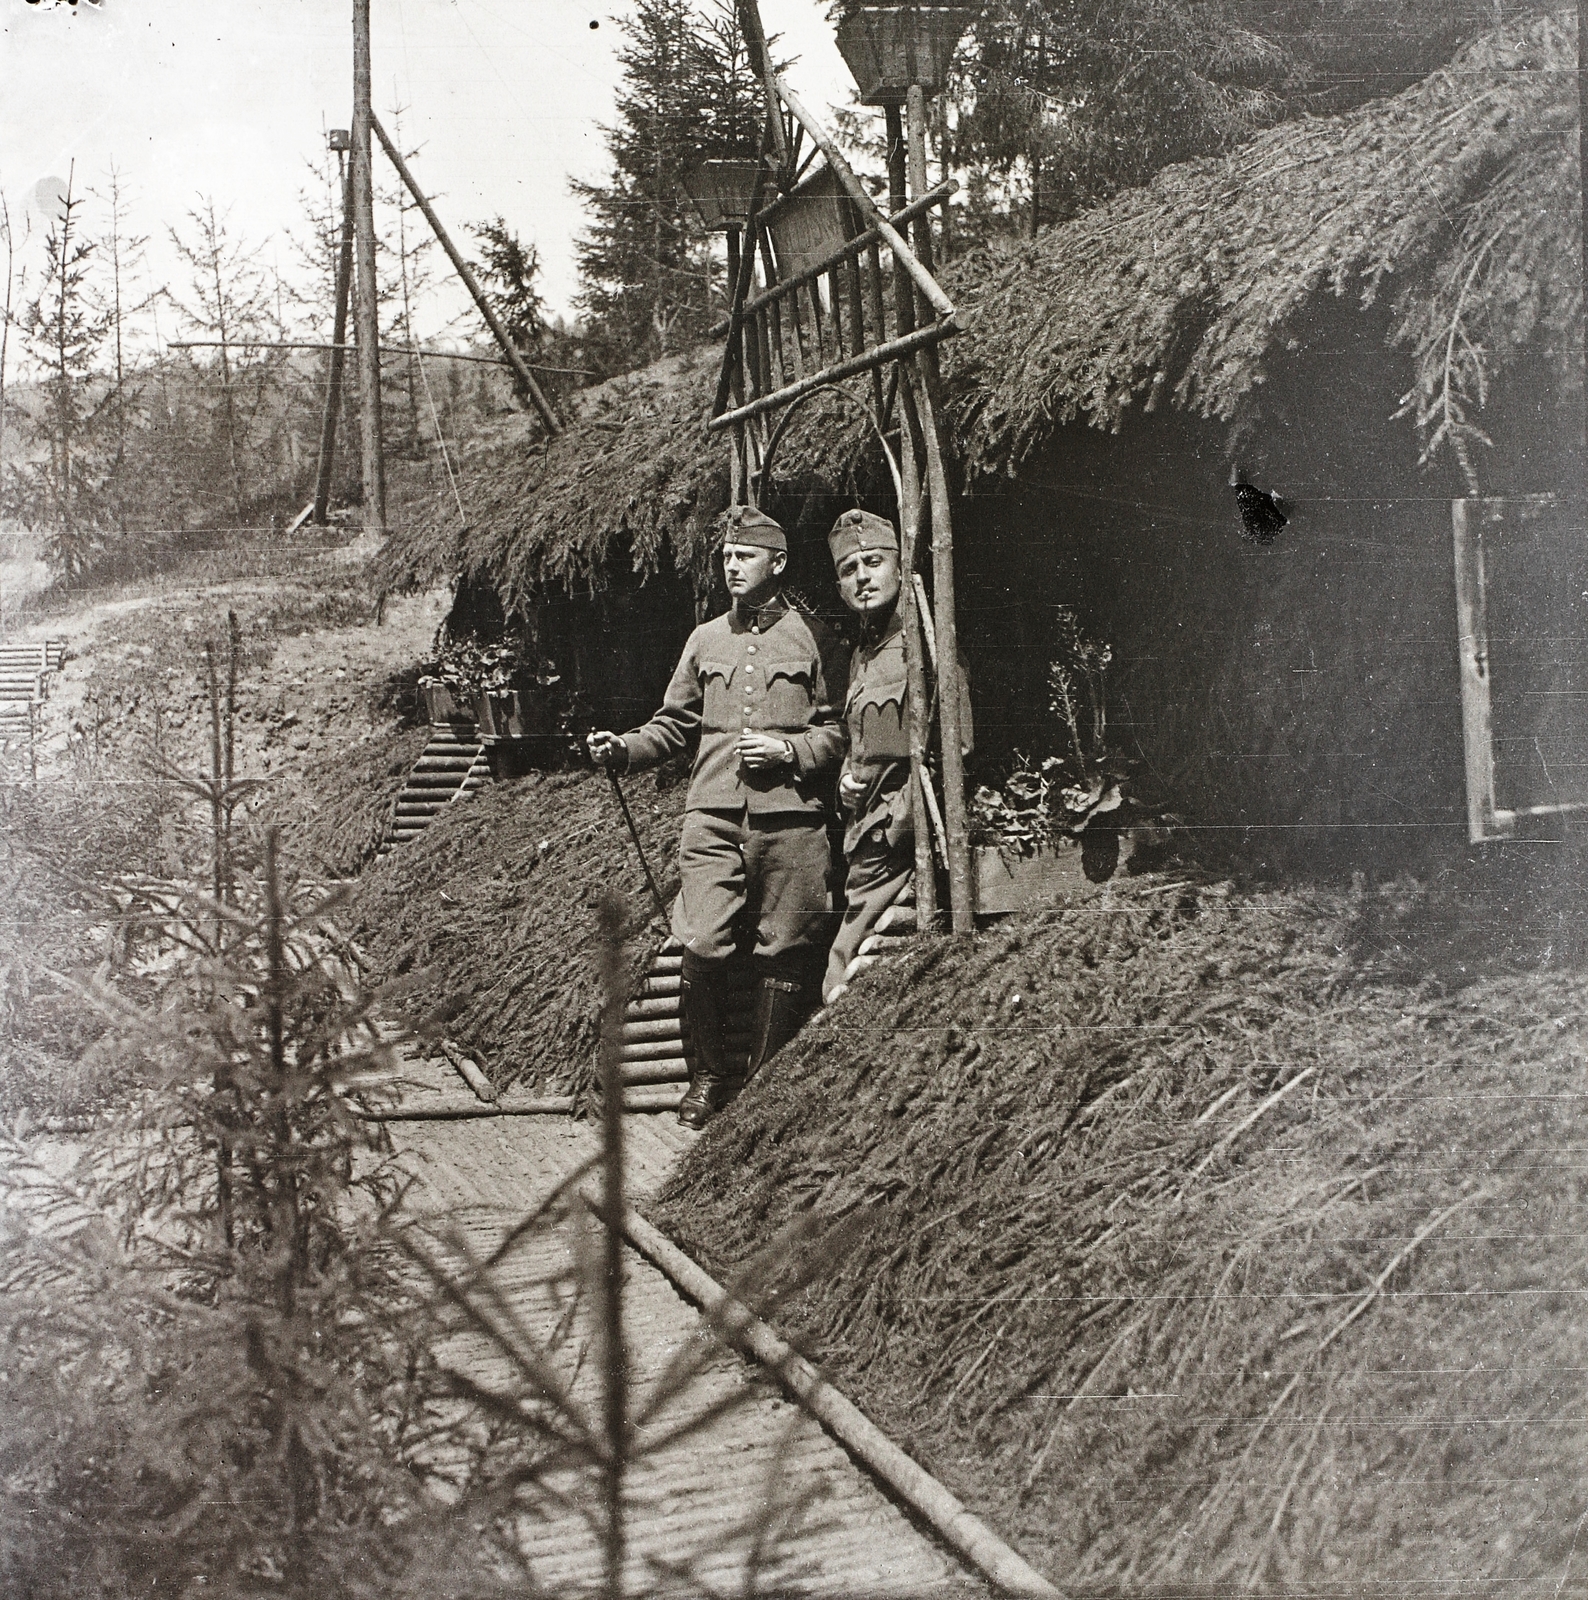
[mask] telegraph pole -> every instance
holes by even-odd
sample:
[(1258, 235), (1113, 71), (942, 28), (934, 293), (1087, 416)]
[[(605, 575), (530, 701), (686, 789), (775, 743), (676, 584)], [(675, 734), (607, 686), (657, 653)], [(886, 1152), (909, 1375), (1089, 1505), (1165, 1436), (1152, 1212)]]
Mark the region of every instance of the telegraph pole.
[[(335, 285), (334, 321), (312, 522), (323, 526), (327, 520), (331, 487), (338, 415), (340, 408), (346, 334), (353, 265), (353, 214), (352, 173), (350, 165), (342, 175), (342, 220)], [(339, 138), (350, 143), (347, 133), (332, 131), (333, 147), (338, 149), (340, 168), (342, 146), (333, 143)]]
[(370, 0), (353, 0), (353, 46), (354, 83), (352, 145), (353, 203), (356, 266), (355, 321), (362, 423), (362, 478), (365, 530), (384, 537), (386, 529), (384, 467), (382, 435), (371, 140)]

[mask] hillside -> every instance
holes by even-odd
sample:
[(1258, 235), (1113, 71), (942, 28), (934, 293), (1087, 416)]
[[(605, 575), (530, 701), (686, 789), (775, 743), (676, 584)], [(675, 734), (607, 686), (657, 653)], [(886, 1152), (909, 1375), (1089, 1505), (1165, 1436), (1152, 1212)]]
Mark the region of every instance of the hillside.
[[(487, 1071), (499, 1087), (578, 1089), (594, 1081), (602, 1002), (596, 941), (598, 900), (609, 891), (623, 895), (628, 908), (631, 977), (636, 975), (664, 936), (618, 805), (605, 778), (589, 770), (535, 775), (491, 786), (465, 806), (450, 806), (421, 836), (388, 855), (363, 876), (343, 917), (379, 980), (391, 982), (411, 1023), (444, 1031), (481, 1054)], [(624, 780), (631, 810), (665, 897), (677, 893), (676, 841), (686, 788), (669, 769)]]
[(1117, 883), (1098, 899), (1013, 920), (966, 943), (925, 945), (907, 970), (877, 969), (803, 1035), (698, 1143), (652, 1218), (722, 1279), (797, 1216), (871, 1213), (844, 1268), (784, 1305), (786, 1327), (867, 1411), (1071, 1593), (1428, 1592), (1497, 1593), (1588, 1582), (1573, 1545), (1580, 1503), (1585, 1268), (1583, 1191), (1578, 1165), (1588, 1048), (1578, 859), (1530, 879), (1473, 862), (1458, 885), (1282, 889), (1148, 878)]

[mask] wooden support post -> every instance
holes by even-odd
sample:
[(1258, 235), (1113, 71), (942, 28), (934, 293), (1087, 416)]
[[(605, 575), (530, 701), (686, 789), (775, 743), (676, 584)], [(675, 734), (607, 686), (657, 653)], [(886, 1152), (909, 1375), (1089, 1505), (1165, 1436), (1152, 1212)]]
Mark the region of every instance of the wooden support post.
[[(924, 351), (912, 363), (916, 406), (925, 450), (932, 534), (934, 622), (938, 662), (937, 679), (941, 769), (952, 928), (956, 935), (972, 932), (974, 907), (965, 800), (964, 758), (951, 507), (933, 393), (933, 369)], [(919, 85), (910, 87), (908, 104), (909, 176), (917, 194), (926, 192), (925, 100)]]
[[(925, 132), (927, 121), (927, 106), (922, 86), (915, 84), (908, 89), (908, 130), (907, 155), (909, 191), (916, 200), (924, 199), (929, 189), (926, 155)], [(935, 272), (934, 253), (929, 210), (923, 208), (913, 226), (912, 237), (917, 256), (928, 274)], [(934, 404), (941, 401), (940, 371), (935, 348), (922, 353), (932, 388)]]
[[(905, 645), (909, 713), (912, 815), (915, 822), (915, 877), (918, 928), (933, 933), (937, 911), (936, 876), (928, 808), (932, 780), (927, 760), (931, 729), (930, 695), (923, 646), (923, 620), (919, 612), (916, 558), (921, 542), (921, 478), (916, 414), (906, 386), (900, 411), (901, 545), (901, 588), (899, 601)], [(890, 213), (897, 214), (906, 204), (906, 169), (898, 107), (885, 107)], [(903, 337), (915, 328), (914, 299), (909, 277), (895, 258), (895, 312), (898, 332)], [(876, 311), (881, 312), (880, 291)]]
[(931, 517), (934, 617), (939, 669), (937, 679), (941, 769), (953, 931), (957, 934), (972, 932), (974, 912), (965, 800), (963, 732), (961, 720), (961, 684), (958, 652), (951, 508), (935, 410), (926, 375), (919, 363), (912, 363), (909, 372), (925, 448)]
[[(1585, 34), (1585, 25), (1588, 21), (1583, 0), (1577, 0), (1577, 77), (1579, 108), (1579, 164), (1581, 215), (1583, 219), (1581, 244), (1582, 258), (1581, 265), (1584, 295), (1588, 296), (1588, 38)], [(1584, 331), (1585, 379), (1583, 393), (1585, 407), (1588, 407), (1588, 318), (1585, 318)], [(1588, 448), (1584, 449), (1584, 473), (1588, 475)], [(1585, 509), (1588, 509), (1588, 492), (1585, 492)], [(1584, 419), (1588, 422), (1588, 409)], [(1584, 444), (1588, 447), (1588, 435)], [(1583, 305), (1588, 306), (1588, 297)]]
[(352, 149), (356, 277), (355, 315), (361, 410), (364, 522), (365, 530), (384, 537), (386, 527), (376, 269), (376, 245), (374, 229), (371, 136), (372, 121), (370, 70), (370, 0), (353, 0), (354, 79)]
[(448, 234), (428, 198), (421, 190), (403, 158), (378, 120), (371, 116), (371, 124), (388, 158), (412, 196), (482, 315), (513, 371), (520, 391), (529, 399), (549, 432), (554, 435), (562, 433), (562, 426), (546, 396), (540, 388), (523, 356), (492, 308), (471, 269)]
[(738, 358), (742, 353), (740, 334), (745, 305), (753, 277), (755, 256), (753, 242), (760, 231), (758, 220), (765, 184), (766, 174), (764, 160), (758, 167), (752, 191), (746, 229), (753, 247), (740, 251), (735, 278), (731, 288), (728, 340), (712, 406), (713, 415), (722, 411), (728, 400), (731, 383), (736, 375)]
[(336, 279), (334, 321), (312, 517), (313, 524), (323, 525), (327, 522), (345, 356), (346, 332), (352, 279), (354, 218), (352, 170), (350, 165), (343, 175), (343, 213)]
[(1476, 843), (1514, 833), (1514, 815), (1498, 811), (1496, 792), (1489, 657), (1486, 617), (1486, 586), (1481, 503), (1457, 498), (1452, 501), (1453, 540), (1469, 842)]

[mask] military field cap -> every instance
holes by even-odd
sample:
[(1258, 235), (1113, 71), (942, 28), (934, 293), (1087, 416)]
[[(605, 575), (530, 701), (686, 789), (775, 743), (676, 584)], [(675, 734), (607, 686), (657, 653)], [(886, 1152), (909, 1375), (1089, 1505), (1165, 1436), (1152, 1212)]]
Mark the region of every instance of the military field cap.
[(763, 548), (775, 551), (787, 551), (788, 545), (785, 532), (777, 522), (756, 507), (742, 505), (730, 507), (723, 518), (723, 543)]
[(898, 536), (892, 522), (861, 509), (853, 509), (841, 514), (828, 535), (829, 547), (835, 566), (857, 551), (871, 549), (899, 550)]

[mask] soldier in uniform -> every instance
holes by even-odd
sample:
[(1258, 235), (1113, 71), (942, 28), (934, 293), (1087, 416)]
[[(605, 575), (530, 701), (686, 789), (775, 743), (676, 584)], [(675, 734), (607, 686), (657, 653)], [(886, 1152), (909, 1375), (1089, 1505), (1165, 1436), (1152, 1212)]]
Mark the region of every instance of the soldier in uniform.
[[(681, 1010), (695, 1047), (689, 1088), (679, 1110), (681, 1122), (698, 1128), (727, 1103), (750, 1075), (796, 1031), (817, 1000), (815, 977), (832, 923), (834, 898), (827, 795), (843, 754), (844, 734), (836, 705), (845, 684), (846, 650), (832, 630), (790, 606), (780, 590), (788, 546), (783, 528), (754, 507), (734, 507), (721, 553), (732, 609), (693, 630), (656, 716), (630, 733), (594, 732), (587, 742), (592, 761), (622, 770), (643, 770), (697, 744), (680, 845), (681, 892), (674, 909), (673, 930), (683, 945)], [(757, 987), (749, 1062), (744, 1074), (729, 1070), (723, 1041), (724, 971), (742, 937), (751, 944)]]
[[(915, 847), (910, 785), (910, 735), (905, 652), (899, 603), (901, 576), (899, 541), (892, 523), (859, 509), (843, 512), (828, 536), (843, 601), (860, 618), (861, 638), (852, 658), (844, 710), (850, 746), (839, 778), (839, 800), (848, 818), (843, 846), (847, 864), (844, 917), (829, 954), (822, 990), (825, 999), (837, 998), (847, 968), (885, 910), (896, 901), (914, 874)], [(971, 748), (971, 710), (961, 671), (961, 731), (966, 754)]]

